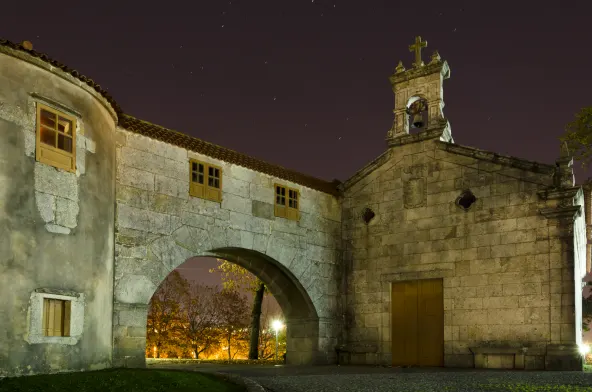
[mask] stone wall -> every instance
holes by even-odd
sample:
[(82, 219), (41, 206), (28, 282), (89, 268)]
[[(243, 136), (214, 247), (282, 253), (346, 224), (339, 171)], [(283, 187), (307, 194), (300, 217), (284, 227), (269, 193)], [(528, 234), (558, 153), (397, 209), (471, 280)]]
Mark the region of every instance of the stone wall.
[[(331, 362), (335, 360), (334, 349), (341, 329), (339, 308), (341, 273), (339, 268), (341, 217), (340, 203), (333, 196), (238, 166), (223, 162), (120, 129), (117, 138), (117, 182), (116, 245), (115, 270), (114, 355), (116, 363), (137, 366), (144, 366), (146, 322), (146, 306), (157, 287), (172, 270), (192, 256), (215, 256), (227, 259), (248, 269), (264, 281), (281, 306), (288, 323), (288, 361), (292, 363)], [(215, 202), (189, 196), (189, 161), (190, 157), (222, 167), (222, 203)], [(274, 182), (300, 190), (300, 221), (295, 221), (274, 217)]]
[[(107, 102), (93, 90), (70, 75), (22, 52), (17, 52), (0, 45), (0, 250), (0, 342), (0, 376), (87, 370), (109, 367), (111, 363), (111, 329), (113, 268), (115, 148), (114, 144), (115, 114)], [(68, 172), (37, 162), (35, 157), (36, 129), (36, 111), (38, 103), (49, 106), (77, 119), (76, 172)], [(44, 297), (72, 300), (71, 333), (70, 337), (45, 337), (41, 329)]]
[[(370, 350), (356, 356), (358, 362), (391, 364), (391, 282), (442, 277), (444, 288), (444, 358), (446, 366), (474, 367), (473, 347), (527, 347), (526, 368), (541, 368), (545, 366), (545, 355), (550, 344), (574, 345), (576, 341), (575, 308), (574, 272), (573, 234), (561, 216), (574, 216), (574, 207), (566, 212), (560, 208), (571, 203), (575, 194), (567, 195), (539, 194), (553, 185), (554, 166), (530, 163), (431, 139), (427, 141), (425, 134), (405, 136), (399, 146), (391, 148), (345, 184), (343, 215), (344, 258), (347, 271), (346, 342), (378, 347), (376, 354)], [(455, 200), (467, 188), (478, 198), (467, 211), (456, 205)], [(366, 224), (362, 218), (363, 208), (370, 208), (376, 216)], [(547, 208), (547, 217), (540, 213)]]

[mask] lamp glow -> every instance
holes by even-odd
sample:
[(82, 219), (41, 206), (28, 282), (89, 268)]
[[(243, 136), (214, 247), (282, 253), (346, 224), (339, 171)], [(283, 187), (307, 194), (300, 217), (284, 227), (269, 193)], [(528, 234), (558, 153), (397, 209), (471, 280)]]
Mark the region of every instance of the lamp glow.
[(579, 346), (579, 350), (582, 355), (585, 356), (590, 352), (590, 346), (586, 344), (580, 344)]
[(283, 328), (284, 325), (283, 324), (280, 320), (274, 320), (272, 323), (272, 327), (275, 331), (276, 342), (275, 351), (275, 359), (277, 362), (278, 358), (278, 334), (279, 330)]
[(281, 329), (283, 328), (283, 323), (279, 320), (274, 320), (272, 324), (272, 328), (276, 331), (276, 333)]

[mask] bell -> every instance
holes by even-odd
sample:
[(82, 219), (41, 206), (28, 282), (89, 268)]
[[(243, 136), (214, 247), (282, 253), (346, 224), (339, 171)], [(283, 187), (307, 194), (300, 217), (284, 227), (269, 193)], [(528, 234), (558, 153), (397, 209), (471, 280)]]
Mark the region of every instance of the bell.
[(413, 116), (412, 124), (414, 128), (422, 128), (424, 124), (423, 121), (422, 115), (419, 113), (418, 113)]

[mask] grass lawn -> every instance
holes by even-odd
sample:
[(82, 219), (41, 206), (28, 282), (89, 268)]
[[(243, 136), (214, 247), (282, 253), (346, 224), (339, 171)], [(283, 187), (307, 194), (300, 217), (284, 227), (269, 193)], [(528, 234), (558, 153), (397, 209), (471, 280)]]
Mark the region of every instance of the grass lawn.
[(112, 391), (139, 392), (245, 392), (243, 387), (223, 381), (213, 376), (199, 373), (170, 370), (133, 369), (109, 369), (107, 370), (47, 375), (39, 375), (8, 378), (0, 380), (0, 392), (23, 392), (108, 392)]

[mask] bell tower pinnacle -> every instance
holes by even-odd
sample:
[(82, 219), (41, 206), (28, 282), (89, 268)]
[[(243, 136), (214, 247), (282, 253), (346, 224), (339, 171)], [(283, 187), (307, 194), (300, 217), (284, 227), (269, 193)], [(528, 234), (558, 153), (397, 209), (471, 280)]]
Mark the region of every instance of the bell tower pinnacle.
[(441, 131), (440, 139), (449, 142), (453, 142), (450, 125), (443, 113), (444, 104), (443, 97), (443, 80), (450, 78), (450, 68), (447, 62), (442, 60), (438, 52), (434, 51), (428, 64), (424, 64), (421, 55), (421, 49), (427, 47), (427, 41), (423, 41), (419, 35), (413, 44), (409, 46), (409, 51), (414, 52), (415, 60), (411, 69), (406, 70), (401, 60), (395, 69), (395, 73), (389, 78), (395, 96), (394, 119), (392, 128), (388, 132), (386, 139), (389, 145), (395, 145), (401, 143), (398, 139), (409, 134), (410, 127), (419, 128), (421, 133), (429, 133), (428, 137)]

